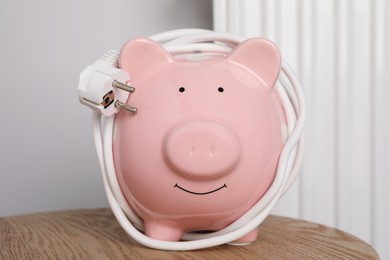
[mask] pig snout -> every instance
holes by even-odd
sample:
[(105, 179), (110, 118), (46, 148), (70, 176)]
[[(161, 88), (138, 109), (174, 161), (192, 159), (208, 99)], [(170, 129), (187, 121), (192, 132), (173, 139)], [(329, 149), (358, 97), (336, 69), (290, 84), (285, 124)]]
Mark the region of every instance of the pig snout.
[(173, 168), (175, 172), (185, 177), (197, 179), (205, 179), (216, 178), (228, 173), (233, 169), (238, 162), (240, 157), (240, 145), (236, 134), (229, 128), (221, 124), (212, 121), (204, 120), (185, 122), (175, 126), (169, 130), (165, 137), (164, 142), (163, 151), (165, 158), (169, 165)]

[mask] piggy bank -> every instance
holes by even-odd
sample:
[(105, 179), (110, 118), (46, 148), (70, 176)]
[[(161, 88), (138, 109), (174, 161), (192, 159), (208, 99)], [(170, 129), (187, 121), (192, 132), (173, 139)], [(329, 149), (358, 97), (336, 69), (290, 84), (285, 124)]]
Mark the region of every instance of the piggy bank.
[[(174, 56), (157, 43), (147, 38), (137, 38), (127, 42), (122, 48), (118, 60), (119, 68), (127, 72), (130, 77), (129, 83), (136, 89), (126, 103), (137, 108), (138, 112), (134, 114), (121, 111), (116, 115), (113, 145), (113, 155), (116, 173), (122, 191), (128, 203), (133, 210), (143, 221), (146, 235), (155, 239), (169, 241), (179, 241), (185, 233), (192, 231), (213, 231), (220, 230), (236, 220), (253, 206), (265, 193), (272, 183), (275, 176), (279, 157), (285, 140), (285, 114), (274, 87), (281, 69), (281, 59), (278, 49), (269, 41), (259, 38), (254, 38), (241, 43), (228, 55), (196, 52)], [(258, 228), (236, 241), (238, 243), (250, 243), (256, 239)]]

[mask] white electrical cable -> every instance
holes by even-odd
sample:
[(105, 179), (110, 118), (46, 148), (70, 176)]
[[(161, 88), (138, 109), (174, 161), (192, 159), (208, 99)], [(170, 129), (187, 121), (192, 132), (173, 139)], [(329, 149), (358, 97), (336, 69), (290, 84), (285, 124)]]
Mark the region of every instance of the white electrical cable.
[[(280, 155), (276, 175), (272, 184), (263, 197), (249, 210), (233, 223), (221, 230), (205, 234), (186, 233), (182, 239), (191, 241), (170, 242), (153, 239), (140, 232), (143, 228), (142, 220), (135, 214), (127, 203), (120, 189), (113, 162), (112, 142), (113, 138), (114, 116), (106, 117), (104, 121), (99, 113), (94, 113), (93, 122), (94, 139), (103, 178), (104, 186), (111, 209), (122, 227), (130, 236), (140, 243), (151, 248), (166, 250), (191, 250), (211, 247), (231, 242), (244, 236), (257, 227), (269, 214), (279, 199), (293, 182), (298, 172), (302, 158), (303, 144), (302, 134), (305, 120), (305, 106), (302, 91), (297, 80), (287, 65), (283, 62), (280, 76), (275, 88), (284, 108), (287, 122), (288, 137)], [(222, 54), (227, 55), (236, 46), (246, 39), (226, 33), (218, 33), (201, 29), (183, 29), (166, 32), (149, 37), (163, 45), (166, 49), (174, 55), (196, 51)]]

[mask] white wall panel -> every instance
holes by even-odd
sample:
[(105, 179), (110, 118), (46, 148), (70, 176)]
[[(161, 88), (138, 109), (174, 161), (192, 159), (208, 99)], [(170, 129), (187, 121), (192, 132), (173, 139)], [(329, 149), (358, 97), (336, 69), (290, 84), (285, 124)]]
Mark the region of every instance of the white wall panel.
[(339, 14), (338, 20), (342, 21), (346, 17), (343, 33), (339, 33), (339, 41), (344, 42), (346, 50), (339, 53), (337, 58), (341, 59), (344, 73), (337, 74), (342, 80), (342, 84), (336, 81), (337, 87), (337, 115), (338, 119), (337, 130), (337, 151), (336, 149), (338, 184), (337, 182), (338, 195), (337, 199), (338, 205), (338, 224), (348, 230), (352, 230), (357, 235), (367, 241), (371, 241), (370, 233), (371, 223), (371, 162), (372, 158), (371, 149), (371, 116), (372, 88), (371, 75), (372, 71), (370, 23), (370, 1), (350, 1), (346, 3), (337, 0), (337, 4), (342, 5)]
[(385, 0), (376, 1), (372, 4), (371, 15), (373, 22), (371, 34), (373, 39), (372, 64), (373, 71), (372, 76), (372, 86), (373, 90), (372, 101), (372, 117), (373, 129), (372, 134), (373, 138), (372, 151), (372, 188), (373, 192), (372, 219), (373, 226), (372, 229), (372, 241), (376, 248), (381, 252), (385, 252), (383, 259), (390, 259), (390, 253), (389, 247), (390, 235), (390, 193), (389, 189), (390, 181), (390, 104), (390, 72), (390, 2)]
[[(239, 2), (230, 0), (214, 0), (214, 5), (223, 6), (226, 10), (214, 9), (215, 30), (232, 32), (248, 37), (257, 36), (266, 37), (276, 42), (280, 48), (285, 60), (293, 67), (302, 83), (307, 101), (308, 117), (306, 132), (306, 148), (305, 157), (300, 177), (276, 208), (273, 213), (303, 218), (339, 228), (355, 235), (373, 244), (383, 259), (390, 259), (389, 241), (390, 237), (390, 148), (390, 2), (386, 0), (243, 0)], [(221, 20), (221, 13), (225, 14)]]
[(307, 96), (308, 107), (307, 136), (307, 151), (305, 154), (305, 162), (303, 166), (304, 173), (303, 177), (303, 209), (302, 218), (314, 219), (322, 223), (333, 225), (335, 224), (335, 158), (334, 154), (335, 150), (335, 90), (334, 65), (335, 61), (334, 50), (334, 18), (333, 5), (327, 4), (329, 1), (312, 2), (312, 19), (314, 30), (312, 30), (312, 41), (313, 51), (311, 54), (311, 66), (309, 71), (312, 75), (312, 84), (305, 87), (311, 89), (310, 96)]

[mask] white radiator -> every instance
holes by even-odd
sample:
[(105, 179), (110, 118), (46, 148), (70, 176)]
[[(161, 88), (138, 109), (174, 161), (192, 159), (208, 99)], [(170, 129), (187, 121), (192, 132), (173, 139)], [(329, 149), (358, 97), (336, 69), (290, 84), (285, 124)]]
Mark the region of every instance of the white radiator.
[(390, 259), (390, 82), (390, 1), (385, 0), (214, 0), (214, 30), (234, 33), (248, 37), (261, 36), (271, 39), (279, 45), (284, 58), (296, 72), (303, 85), (308, 107), (308, 120), (306, 130), (306, 149), (304, 162), (300, 176), (292, 188), (279, 204), (273, 213), (305, 219), (336, 227), (353, 234), (373, 245), (380, 254), (382, 259)]

